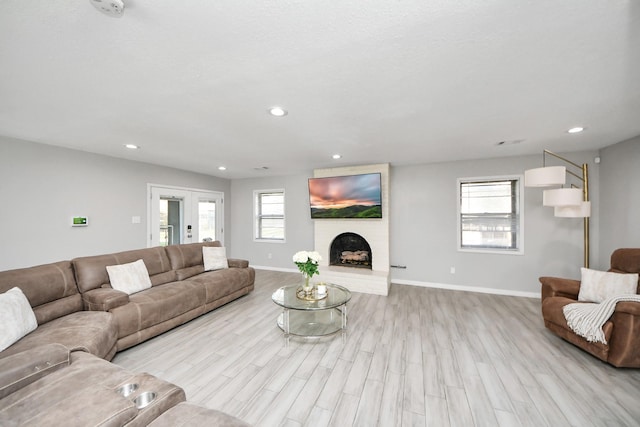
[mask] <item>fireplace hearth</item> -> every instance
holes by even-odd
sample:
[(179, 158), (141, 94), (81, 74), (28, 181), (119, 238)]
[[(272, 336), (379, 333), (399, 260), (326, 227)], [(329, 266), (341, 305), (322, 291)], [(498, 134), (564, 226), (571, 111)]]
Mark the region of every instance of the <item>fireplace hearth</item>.
[(372, 253), (371, 248), (367, 241), (361, 236), (355, 233), (350, 232), (346, 232), (335, 237), (330, 246), (330, 254), (329, 265), (349, 267), (372, 269)]

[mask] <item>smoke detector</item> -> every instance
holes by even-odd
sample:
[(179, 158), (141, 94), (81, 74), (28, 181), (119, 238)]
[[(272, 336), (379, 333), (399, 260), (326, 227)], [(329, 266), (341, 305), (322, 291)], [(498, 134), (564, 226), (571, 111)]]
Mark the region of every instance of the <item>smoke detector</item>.
[(97, 9), (103, 13), (110, 16), (115, 17), (122, 17), (124, 10), (124, 4), (122, 0), (90, 0), (90, 3)]
[(524, 139), (519, 139), (515, 140), (506, 140), (500, 141), (494, 144), (497, 146), (512, 145), (516, 145), (521, 143), (524, 142)]

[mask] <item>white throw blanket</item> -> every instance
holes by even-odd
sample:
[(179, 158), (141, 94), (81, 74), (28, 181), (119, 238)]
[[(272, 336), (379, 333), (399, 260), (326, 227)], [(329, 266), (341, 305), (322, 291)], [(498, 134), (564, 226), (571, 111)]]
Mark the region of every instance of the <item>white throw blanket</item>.
[(576, 334), (585, 338), (590, 342), (599, 342), (607, 344), (602, 327), (613, 314), (617, 303), (624, 301), (640, 302), (640, 295), (622, 295), (609, 298), (600, 303), (575, 303), (569, 304), (563, 307), (563, 312), (569, 326)]

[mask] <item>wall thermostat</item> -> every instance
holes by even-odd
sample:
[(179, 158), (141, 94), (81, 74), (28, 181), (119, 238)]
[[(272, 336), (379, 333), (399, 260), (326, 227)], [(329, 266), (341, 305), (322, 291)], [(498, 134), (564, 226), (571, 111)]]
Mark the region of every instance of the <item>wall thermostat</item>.
[(74, 227), (81, 227), (88, 226), (88, 217), (84, 216), (73, 216), (72, 219), (71, 225)]

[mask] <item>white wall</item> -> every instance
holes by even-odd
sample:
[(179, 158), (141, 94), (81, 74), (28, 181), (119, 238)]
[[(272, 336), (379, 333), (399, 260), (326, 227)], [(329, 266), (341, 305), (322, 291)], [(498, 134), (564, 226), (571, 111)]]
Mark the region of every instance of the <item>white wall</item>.
[[(233, 225), (233, 232), (231, 236), (232, 256), (247, 259), (255, 266), (262, 266), (275, 268), (297, 270), (292, 260), (294, 253), (301, 250), (314, 250), (313, 225), (310, 215), (308, 192), (308, 180), (310, 176), (288, 176), (233, 180), (231, 184), (232, 199), (231, 212), (231, 221)], [(253, 194), (254, 190), (264, 190), (267, 189), (285, 189), (285, 218), (286, 234), (284, 243), (274, 242), (256, 242), (253, 238), (253, 223), (254, 219)]]
[[(523, 174), (525, 170), (543, 165), (541, 155), (496, 159), (391, 167), (390, 204), (391, 265), (405, 265), (407, 269), (391, 269), (392, 283), (439, 284), (532, 293), (539, 293), (538, 277), (544, 275), (578, 278), (583, 261), (583, 228), (581, 219), (554, 218), (552, 208), (542, 207), (542, 189), (525, 188), (525, 255), (504, 255), (458, 252), (456, 236), (457, 230), (456, 180), (461, 177), (472, 177)], [(234, 228), (232, 243), (235, 253), (251, 260), (252, 264), (277, 268), (295, 269), (290, 258), (298, 250), (313, 248), (313, 221), (309, 219), (307, 181), (308, 176), (300, 176), (239, 180), (232, 181), (233, 204), (232, 213)], [(252, 236), (253, 190), (272, 188), (286, 188), (287, 243), (254, 243)], [(590, 164), (591, 196), (594, 207), (591, 222), (592, 267), (598, 268), (598, 229), (599, 167), (592, 162), (598, 152), (579, 152), (566, 155), (574, 162)], [(450, 267), (456, 267), (456, 274), (450, 274)]]
[[(311, 174), (230, 181), (200, 174), (7, 138), (0, 138), (0, 221), (3, 239), (0, 245), (0, 270), (22, 267), (87, 255), (146, 247), (147, 183), (206, 189), (225, 192), (225, 234), (230, 256), (249, 259), (252, 265), (295, 270), (291, 257), (296, 251), (314, 248), (313, 225), (309, 211), (307, 179)], [(524, 256), (463, 253), (456, 249), (456, 180), (461, 177), (521, 174), (527, 169), (541, 166), (542, 155), (510, 158), (392, 167), (390, 189), (391, 264), (408, 266), (405, 270), (391, 269), (392, 281), (410, 283), (434, 283), (535, 293), (539, 291), (538, 276), (553, 275), (578, 278), (582, 259), (582, 220), (554, 218), (551, 208), (542, 207), (542, 189), (525, 188), (525, 252)], [(636, 138), (602, 150), (600, 166), (592, 163), (598, 152), (571, 153), (567, 155), (572, 161), (589, 163), (593, 205), (591, 255), (593, 268), (608, 268), (610, 251), (621, 246), (640, 246), (637, 216), (640, 200), (638, 196), (640, 139)], [(285, 243), (253, 242), (253, 190), (285, 188), (287, 234)], [(77, 214), (89, 215), (92, 224), (86, 228), (70, 228), (70, 217)], [(599, 181), (603, 187), (603, 221), (600, 227)], [(131, 224), (133, 215), (142, 217), (142, 224)], [(450, 267), (456, 267), (456, 274), (449, 274)]]
[[(2, 229), (0, 247), (0, 270), (25, 267), (87, 255), (98, 254), (147, 247), (147, 183), (204, 189), (224, 192), (228, 203), (230, 194), (230, 180), (174, 169), (8, 138), (0, 136), (0, 225)], [(73, 215), (88, 215), (91, 224), (85, 228), (70, 228), (70, 220)], [(141, 216), (141, 224), (132, 224), (132, 216)], [(227, 206), (224, 217), (230, 222), (231, 212)], [(232, 231), (229, 223), (225, 230), (227, 235)]]
[(601, 209), (601, 227), (600, 264), (604, 269), (610, 265), (610, 255), (615, 249), (625, 247), (640, 247), (640, 136), (605, 148), (601, 150)]
[[(510, 255), (461, 252), (457, 250), (457, 178), (523, 174), (526, 169), (542, 166), (542, 155), (443, 163), (412, 166), (394, 167), (391, 176), (391, 265), (406, 265), (406, 269), (392, 269), (392, 283), (418, 282), (534, 293), (539, 292), (538, 277), (545, 275), (578, 278), (583, 261), (583, 224), (582, 219), (554, 218), (552, 208), (542, 206), (542, 189), (524, 188), (524, 255)], [(592, 259), (598, 261), (598, 185), (598, 171), (593, 162), (597, 152), (568, 153), (568, 158), (578, 163), (589, 162), (591, 169), (591, 198), (595, 206), (591, 223)], [(450, 273), (450, 267), (455, 267), (455, 274)]]

